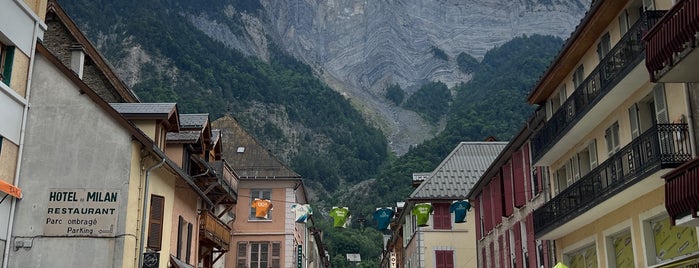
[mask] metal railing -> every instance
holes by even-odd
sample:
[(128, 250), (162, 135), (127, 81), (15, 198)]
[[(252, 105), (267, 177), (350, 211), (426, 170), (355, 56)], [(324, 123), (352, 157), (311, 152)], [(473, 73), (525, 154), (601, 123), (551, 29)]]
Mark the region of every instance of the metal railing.
[(569, 186), (539, 208), (534, 211), (534, 227), (537, 234), (546, 232), (569, 221), (585, 212), (619, 192), (642, 180), (652, 173), (662, 168), (676, 167), (691, 159), (691, 145), (688, 137), (689, 133), (688, 124), (658, 124), (642, 134), (580, 179)]
[(551, 147), (576, 123), (626, 75), (630, 72), (630, 66), (635, 66), (643, 59), (645, 46), (641, 39), (644, 33), (649, 29), (661, 18), (665, 11), (646, 11), (639, 19), (601, 61), (590, 74), (575, 90), (539, 131), (535, 133), (532, 139), (532, 156), (535, 161), (539, 160), (545, 153)]

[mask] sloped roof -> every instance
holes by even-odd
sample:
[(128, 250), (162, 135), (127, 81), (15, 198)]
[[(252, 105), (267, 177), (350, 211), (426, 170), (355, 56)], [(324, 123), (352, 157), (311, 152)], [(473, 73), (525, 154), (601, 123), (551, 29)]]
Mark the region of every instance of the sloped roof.
[(202, 129), (208, 122), (209, 118), (209, 114), (205, 113), (203, 114), (180, 114), (180, 127), (183, 129)]
[(167, 142), (178, 143), (193, 143), (200, 139), (201, 137), (201, 132), (199, 131), (182, 131), (178, 132), (168, 132), (166, 138)]
[(507, 144), (507, 142), (461, 142), (438, 166), (431, 174), (418, 188), (413, 191), (409, 197), (411, 199), (464, 199), (470, 190), (476, 183), (491, 163), (500, 153)]
[(220, 130), (222, 135), (223, 149), (223, 157), (235, 171), (239, 176), (240, 179), (290, 179), (288, 178), (300, 179), (301, 176), (289, 168), (275, 157), (269, 150), (264, 147), (239, 124), (236, 119), (229, 115), (224, 115), (223, 117), (216, 120), (212, 123), (213, 127)]
[(147, 116), (164, 116), (165, 120), (172, 112), (176, 111), (176, 103), (110, 103), (111, 106), (118, 112), (124, 116), (128, 117)]

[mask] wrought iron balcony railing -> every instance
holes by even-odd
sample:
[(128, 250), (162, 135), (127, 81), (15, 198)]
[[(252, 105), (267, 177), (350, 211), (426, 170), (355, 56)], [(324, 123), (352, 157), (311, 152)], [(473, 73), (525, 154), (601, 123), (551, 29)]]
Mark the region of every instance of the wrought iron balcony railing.
[(646, 65), (652, 80), (656, 81), (676, 63), (675, 56), (681, 53), (689, 47), (694, 47), (696, 43), (697, 35), (699, 31), (699, 1), (689, 0), (684, 0), (677, 3), (647, 34), (644, 38), (647, 46), (646, 55)]
[(644, 33), (649, 29), (661, 18), (665, 11), (645, 11), (643, 15), (629, 30), (593, 70), (590, 74), (575, 90), (537, 133), (532, 137), (532, 156), (535, 161), (539, 160), (545, 153), (549, 149), (576, 123), (625, 76), (629, 73), (631, 69), (643, 60), (645, 46), (641, 39)]
[(687, 124), (658, 124), (645, 132), (573, 184), (569, 186), (539, 208), (534, 211), (534, 227), (537, 234), (546, 233), (553, 229), (566, 223), (623, 190), (642, 180), (654, 172), (663, 168), (669, 168), (676, 167), (691, 159), (691, 145), (688, 138), (689, 132)]
[(205, 241), (205, 244), (211, 246), (218, 248), (222, 251), (228, 251), (230, 243), (231, 235), (231, 228), (224, 223), (209, 212), (205, 211), (200, 214), (200, 240)]

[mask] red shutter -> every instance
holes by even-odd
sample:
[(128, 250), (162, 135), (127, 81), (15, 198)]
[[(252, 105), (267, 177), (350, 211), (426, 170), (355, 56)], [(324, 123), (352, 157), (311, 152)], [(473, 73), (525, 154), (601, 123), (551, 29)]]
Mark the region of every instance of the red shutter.
[(453, 251), (443, 250), (437, 250), (435, 251), (436, 263), (436, 268), (454, 268)]
[(485, 227), (483, 235), (485, 235), (492, 230), (493, 222), (493, 208), (492, 203), (493, 205), (491, 194), (492, 183), (490, 183), (484, 187), (484, 195), (482, 199), (484, 204), (482, 204), (484, 221)]
[(444, 203), (434, 203), (434, 212), (433, 217), (434, 229), (440, 229), (451, 230), (452, 226), (451, 225), (451, 215), (449, 209), (450, 204)]
[(484, 248), (481, 248), (481, 260), (479, 262), (479, 267), (487, 267), (487, 263), (486, 247), (482, 247)]
[(476, 238), (479, 240), (483, 238), (483, 233), (482, 235), (481, 227), (483, 223), (483, 221), (481, 218), (482, 213), (481, 211), (481, 207), (482, 203), (481, 201), (483, 194), (481, 191), (480, 195), (477, 196), (475, 200), (472, 200), (474, 209), (475, 211), (475, 220)]
[(500, 180), (494, 180), (490, 183), (493, 184), (493, 191), (492, 189), (493, 197), (493, 201), (494, 211), (493, 226), (496, 226), (501, 223), (502, 219), (503, 211), (503, 202), (504, 204), (502, 197), (503, 196), (502, 191), (502, 184)]
[(509, 162), (503, 166), (501, 172), (498, 176), (502, 179), (504, 192), (504, 198), (503, 198), (505, 214), (502, 216), (508, 217), (513, 214), (514, 209), (513, 202), (513, 188), (512, 181), (511, 170)]
[(511, 262), (511, 254), (510, 233), (508, 229), (506, 232), (505, 230), (505, 251), (506, 267), (509, 267)]
[(534, 234), (533, 221), (533, 213), (527, 214), (525, 226), (526, 224), (527, 238), (527, 247), (529, 259), (529, 267), (537, 267), (536, 264), (536, 259), (537, 254), (536, 249), (536, 243)]
[(542, 264), (544, 268), (548, 268), (552, 266), (551, 265), (549, 262), (549, 241), (542, 241), (543, 253), (543, 260)]
[(513, 245), (515, 253), (515, 263), (519, 264), (523, 264), (522, 240), (520, 222), (515, 222), (515, 223), (512, 228), (513, 228), (514, 241), (514, 245)]
[(158, 251), (161, 249), (162, 239), (162, 232), (164, 213), (164, 197), (156, 195), (151, 195), (150, 204), (150, 213), (149, 222), (147, 243), (147, 247), (156, 251)]
[(525, 192), (528, 194), (527, 199), (531, 200), (534, 196), (534, 191), (532, 186), (533, 182), (531, 180), (531, 163), (529, 151), (529, 143), (527, 143), (523, 145), (523, 151), (522, 155), (524, 160), (524, 166), (523, 170), (524, 176), (524, 181), (530, 184), (529, 187), (526, 188)]
[(522, 155), (521, 151), (517, 151), (512, 154), (513, 168), (513, 174), (515, 196), (514, 197), (514, 205), (519, 208), (525, 205), (526, 200), (525, 191), (526, 191), (524, 186), (525, 184), (524, 179), (523, 162)]

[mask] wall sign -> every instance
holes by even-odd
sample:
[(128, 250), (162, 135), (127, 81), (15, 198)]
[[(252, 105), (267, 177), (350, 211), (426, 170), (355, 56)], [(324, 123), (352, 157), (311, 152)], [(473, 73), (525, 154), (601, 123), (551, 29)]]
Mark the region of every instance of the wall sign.
[(46, 216), (44, 222), (44, 235), (61, 236), (114, 236), (116, 231), (116, 227), (120, 194), (119, 190), (107, 189), (54, 189), (48, 190)]

